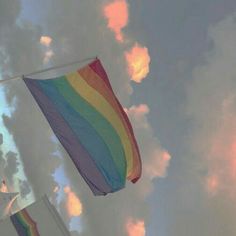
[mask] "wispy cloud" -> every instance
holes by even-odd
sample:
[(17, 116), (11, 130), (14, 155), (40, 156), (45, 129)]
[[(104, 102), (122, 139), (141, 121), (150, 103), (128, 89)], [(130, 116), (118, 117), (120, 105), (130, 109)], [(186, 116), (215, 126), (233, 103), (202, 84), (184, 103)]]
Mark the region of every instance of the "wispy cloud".
[(192, 143), (192, 150), (202, 159), (202, 168), (208, 172), (204, 178), (204, 186), (207, 192), (212, 196), (223, 193), (225, 197), (236, 197), (236, 190), (235, 186), (236, 178), (236, 108), (236, 98), (235, 94), (236, 88), (236, 74), (235, 70), (236, 64), (236, 50), (235, 46), (236, 38), (236, 31), (235, 16), (230, 16), (209, 29), (209, 40), (211, 40), (213, 46), (209, 52), (205, 55), (205, 63), (196, 67), (193, 73), (193, 81), (188, 89), (188, 104), (187, 109), (193, 120), (193, 124), (195, 128)]
[(53, 50), (49, 49), (45, 52), (43, 60), (44, 65), (45, 64), (47, 64), (53, 56), (54, 54)]

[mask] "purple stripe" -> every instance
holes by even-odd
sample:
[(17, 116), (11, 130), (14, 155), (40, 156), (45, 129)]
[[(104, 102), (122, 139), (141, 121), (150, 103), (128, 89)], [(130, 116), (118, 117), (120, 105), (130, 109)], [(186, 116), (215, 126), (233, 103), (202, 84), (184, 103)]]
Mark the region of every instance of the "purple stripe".
[(69, 126), (63, 118), (58, 112), (55, 108), (51, 101), (44, 94), (39, 86), (36, 81), (32, 79), (28, 79), (24, 78), (24, 80), (27, 86), (36, 100), (54, 132), (59, 140), (66, 150), (80, 173), (91, 189), (95, 195), (104, 195), (112, 191), (110, 186), (106, 182), (103, 176), (97, 168), (95, 163), (81, 143), (79, 141)]
[(27, 231), (23, 226), (18, 220), (16, 213), (15, 215), (13, 215), (10, 217), (11, 221), (14, 226), (16, 230), (18, 235), (21, 236), (27, 236)]

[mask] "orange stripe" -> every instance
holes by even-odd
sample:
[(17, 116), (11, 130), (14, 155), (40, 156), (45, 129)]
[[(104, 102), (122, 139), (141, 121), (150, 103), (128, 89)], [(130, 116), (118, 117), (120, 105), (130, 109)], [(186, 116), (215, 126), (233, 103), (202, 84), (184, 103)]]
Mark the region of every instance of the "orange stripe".
[(24, 221), (28, 226), (30, 230), (30, 235), (35, 236), (39, 236), (39, 231), (38, 233), (36, 222), (34, 221), (33, 220), (30, 216), (26, 209), (23, 209), (20, 213), (21, 216)]

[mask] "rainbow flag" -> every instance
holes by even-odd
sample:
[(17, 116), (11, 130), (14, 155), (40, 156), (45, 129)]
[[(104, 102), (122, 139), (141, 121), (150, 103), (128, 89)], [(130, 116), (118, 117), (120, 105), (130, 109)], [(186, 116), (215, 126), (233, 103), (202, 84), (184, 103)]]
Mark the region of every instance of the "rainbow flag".
[(19, 193), (15, 193), (1, 192), (0, 190), (0, 220), (4, 219), (5, 218), (10, 215), (10, 213), (12, 209), (13, 204), (14, 204), (17, 197), (18, 197)]
[(139, 151), (133, 132), (131, 125), (127, 116), (115, 95), (110, 84), (106, 73), (100, 61), (96, 60), (79, 70), (69, 74), (52, 79), (42, 80), (37, 80), (28, 78), (24, 78), (25, 83), (41, 109), (55, 134), (68, 153), (78, 170), (95, 195), (102, 195), (119, 190), (125, 186), (126, 179), (135, 182), (141, 177), (141, 163)]
[(0, 222), (0, 235), (3, 236), (48, 236), (52, 235), (61, 236), (69, 236), (70, 234), (64, 223), (53, 205), (49, 201), (45, 194), (43, 198), (27, 207), (12, 215), (8, 218)]

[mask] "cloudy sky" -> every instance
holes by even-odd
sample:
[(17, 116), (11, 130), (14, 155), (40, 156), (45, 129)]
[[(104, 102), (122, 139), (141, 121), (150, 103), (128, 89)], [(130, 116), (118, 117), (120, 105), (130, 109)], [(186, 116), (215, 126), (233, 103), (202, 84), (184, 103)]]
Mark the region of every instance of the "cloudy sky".
[[(68, 156), (60, 145), (20, 78), (0, 84), (0, 178), (5, 180), (9, 191), (20, 191), (20, 196), (14, 210), (20, 209), (35, 201), (46, 193), (59, 212), (74, 236), (108, 235), (121, 236), (194, 236), (224, 235), (236, 236), (236, 122), (236, 2), (232, 0), (144, 0), (129, 1), (125, 0), (40, 0), (0, 0), (0, 69), (1, 79), (29, 73), (48, 67), (98, 56), (102, 62), (109, 76), (114, 90), (131, 120), (141, 152), (143, 164), (143, 174), (141, 180), (135, 185), (128, 183), (124, 190), (105, 197), (94, 197), (75, 169)], [(40, 78), (55, 76), (83, 66), (87, 62), (82, 62), (70, 67), (40, 75)]]

